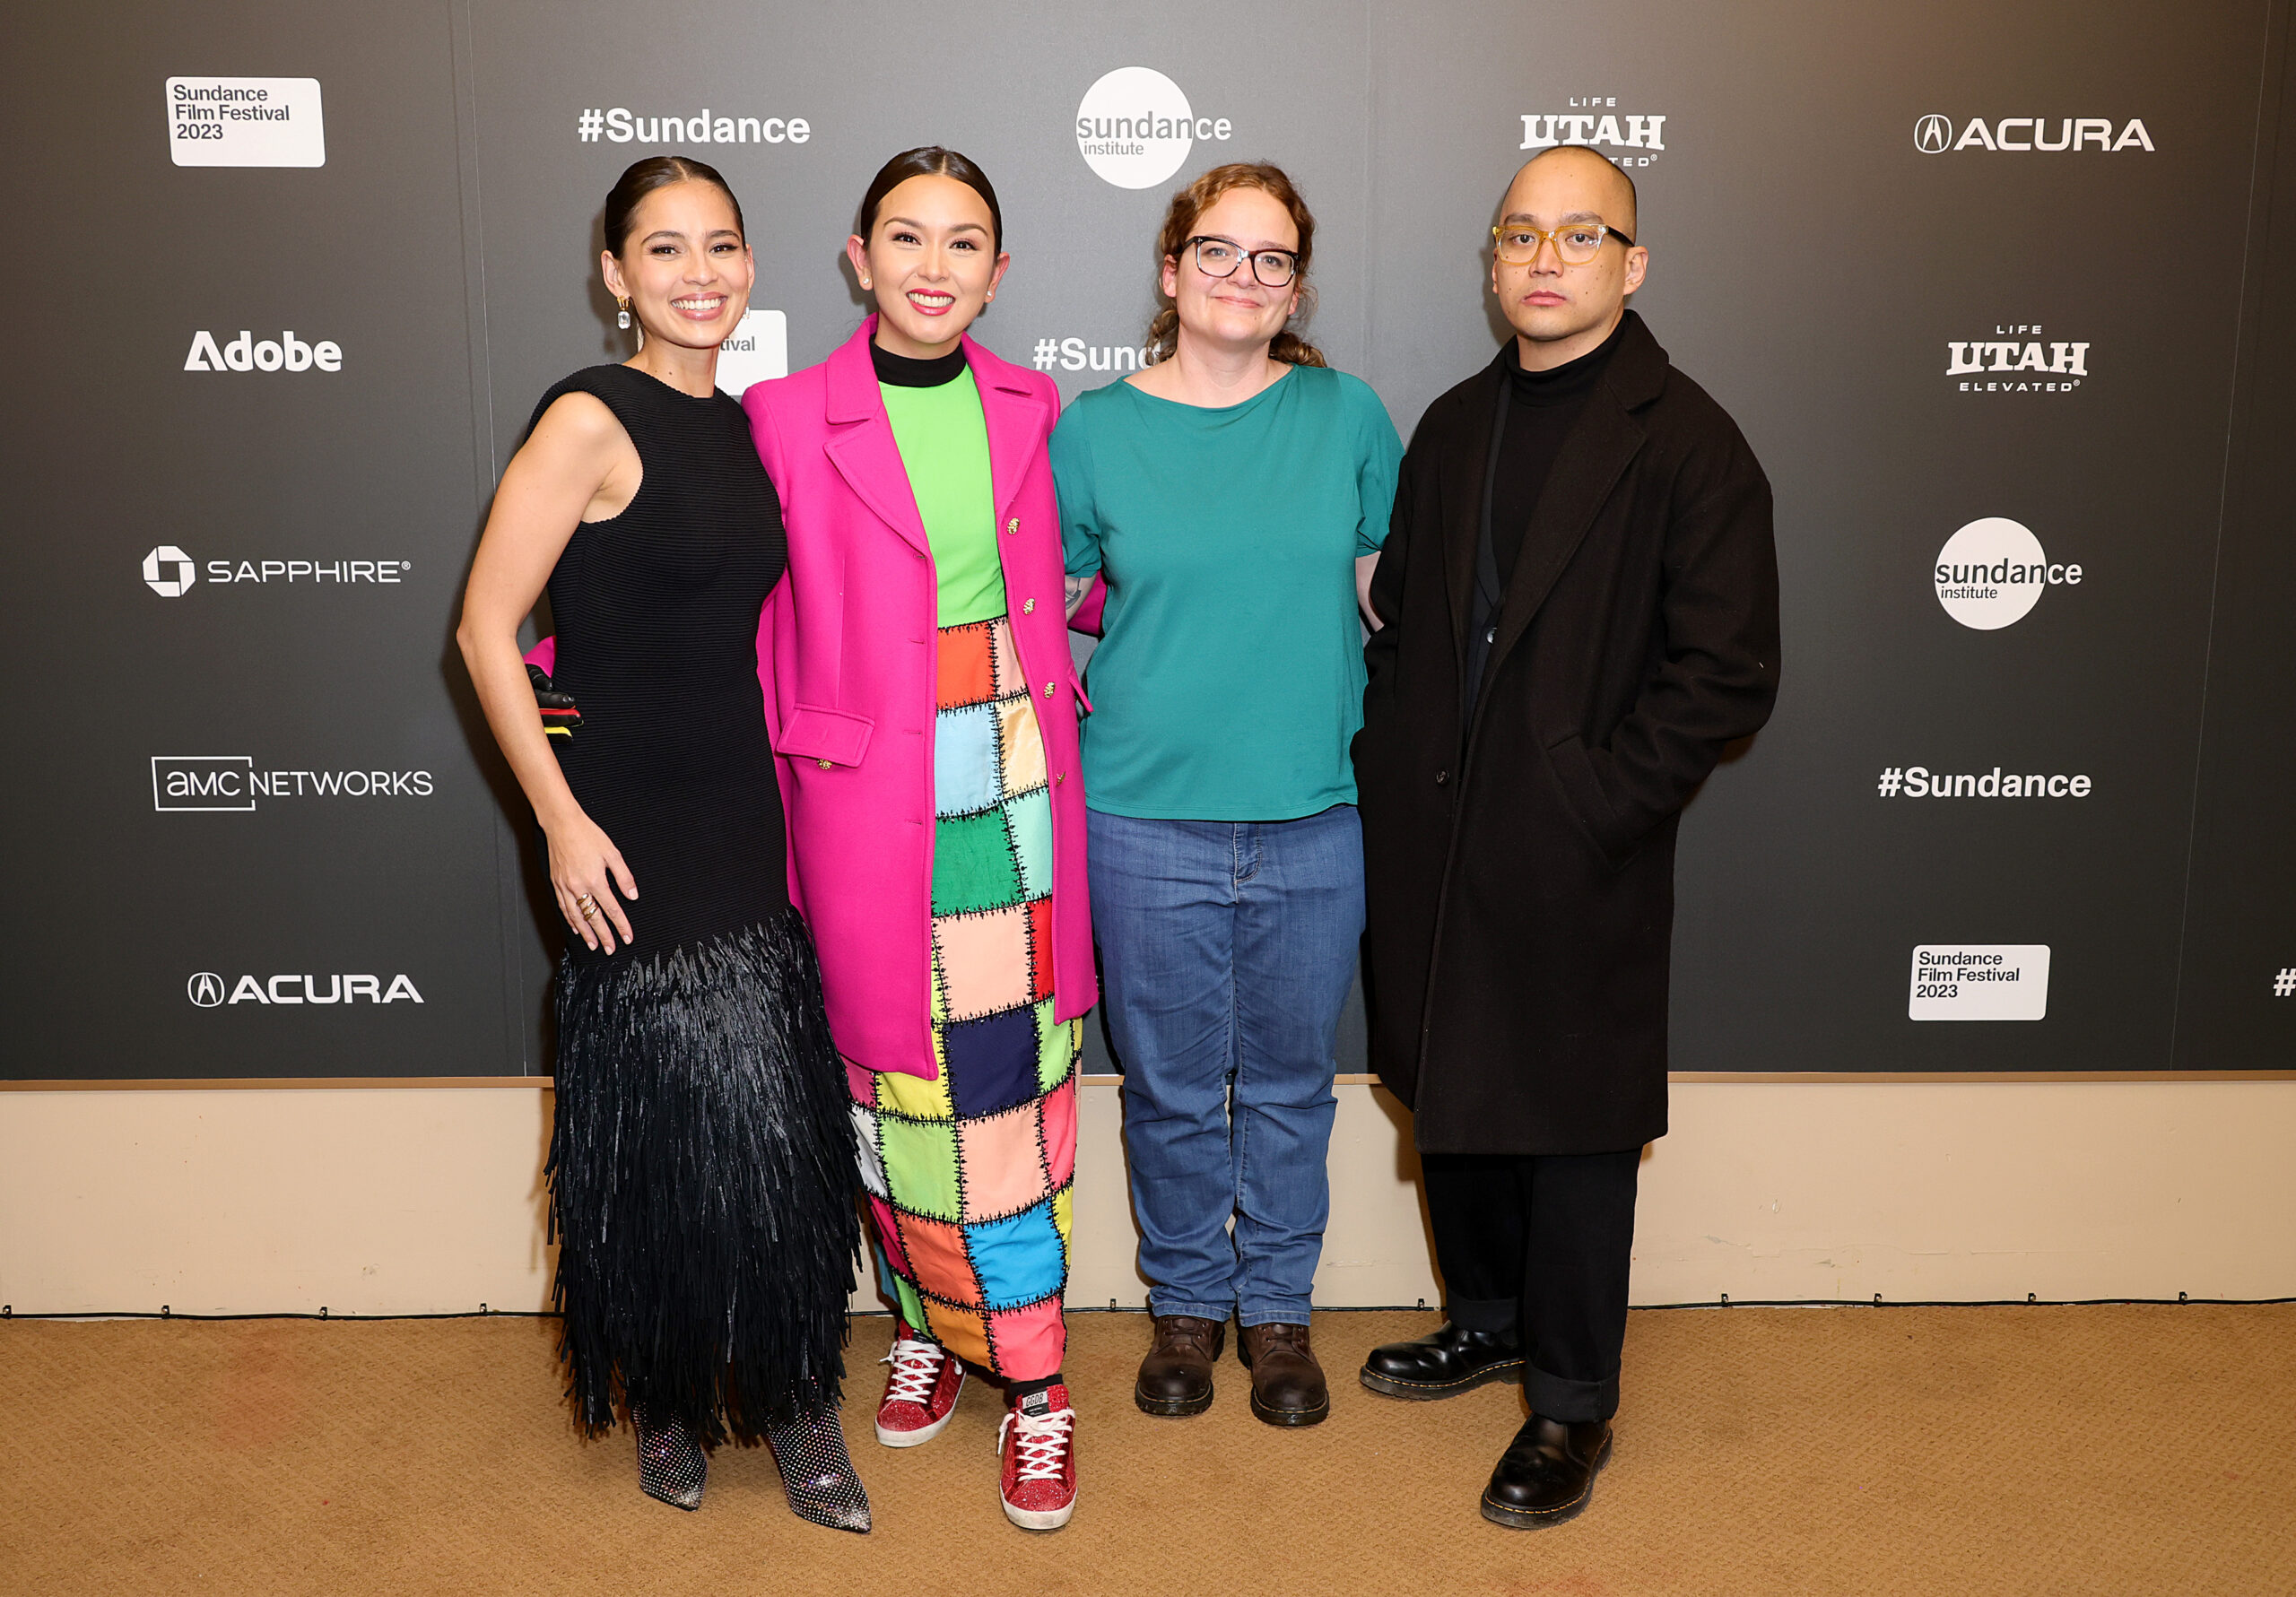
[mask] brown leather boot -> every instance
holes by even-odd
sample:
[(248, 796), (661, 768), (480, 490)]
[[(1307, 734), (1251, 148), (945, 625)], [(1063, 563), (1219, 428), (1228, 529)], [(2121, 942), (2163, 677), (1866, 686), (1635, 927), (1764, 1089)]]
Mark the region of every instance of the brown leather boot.
[(1275, 1323), (1243, 1328), (1239, 1340), (1239, 1357), (1252, 1376), (1251, 1410), (1262, 1421), (1277, 1426), (1304, 1426), (1318, 1423), (1327, 1417), (1330, 1404), (1326, 1377), (1311, 1350), (1308, 1325)]
[(1208, 1409), (1213, 1395), (1213, 1368), (1224, 1346), (1225, 1324), (1187, 1315), (1159, 1315), (1153, 1321), (1153, 1341), (1141, 1366), (1135, 1386), (1135, 1403), (1144, 1413), (1178, 1417), (1198, 1414)]

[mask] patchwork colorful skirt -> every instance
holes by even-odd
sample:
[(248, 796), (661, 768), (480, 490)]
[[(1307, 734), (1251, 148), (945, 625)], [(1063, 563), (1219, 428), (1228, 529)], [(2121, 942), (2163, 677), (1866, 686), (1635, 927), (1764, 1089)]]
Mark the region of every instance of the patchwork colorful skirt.
[(884, 1288), (909, 1327), (1001, 1378), (1036, 1380), (1059, 1370), (1065, 1348), (1062, 1301), (1067, 1273), (1076, 1126), (1075, 1075), (1080, 1022), (1055, 1022), (1052, 954), (1052, 827), (1043, 740), (1005, 617), (938, 630), (930, 1017), (937, 1079), (846, 1068)]

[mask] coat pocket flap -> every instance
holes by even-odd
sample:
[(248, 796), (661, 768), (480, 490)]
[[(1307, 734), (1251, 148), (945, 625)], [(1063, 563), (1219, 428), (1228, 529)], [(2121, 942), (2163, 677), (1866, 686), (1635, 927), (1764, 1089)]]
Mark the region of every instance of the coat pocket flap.
[(786, 756), (822, 760), (837, 765), (857, 767), (862, 762), (874, 725), (870, 717), (834, 709), (800, 705), (793, 707), (781, 730), (777, 752)]

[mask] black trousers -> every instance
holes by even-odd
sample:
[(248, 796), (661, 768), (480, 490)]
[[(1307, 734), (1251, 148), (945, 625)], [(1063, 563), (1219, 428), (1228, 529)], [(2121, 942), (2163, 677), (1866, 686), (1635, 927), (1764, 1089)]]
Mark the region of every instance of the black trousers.
[(1561, 1423), (1609, 1419), (1618, 1408), (1639, 1147), (1613, 1153), (1543, 1156), (1424, 1155), (1422, 1168), (1439, 1267), (1445, 1280), (1448, 1318), (1465, 1329), (1498, 1332), (1519, 1330), (1525, 1350), (1524, 1385), (1532, 1411)]

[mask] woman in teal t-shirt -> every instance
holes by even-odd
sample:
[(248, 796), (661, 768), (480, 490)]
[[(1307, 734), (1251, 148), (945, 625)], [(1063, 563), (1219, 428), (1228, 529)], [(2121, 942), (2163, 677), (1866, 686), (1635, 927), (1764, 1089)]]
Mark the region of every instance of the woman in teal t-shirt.
[(1257, 1417), (1275, 1425), (1311, 1425), (1328, 1413), (1328, 1392), (1308, 1341), (1309, 1295), (1326, 1218), (1335, 1027), (1354, 973), (1363, 919), (1362, 865), (1349, 742), (1360, 726), (1364, 676), (1359, 609), (1390, 514), (1402, 446), (1378, 397), (1286, 327), (1301, 306), (1314, 221), (1288, 178), (1271, 165), (1215, 168), (1175, 197), (1164, 224), (1156, 364), (1074, 402), (1051, 441), (1072, 609), (1100, 577), (1107, 585), (1083, 743), (1091, 896), (1111, 1036), (1126, 1073), (1125, 1112), (1132, 1192), (1156, 1330), (1135, 1393), (1147, 1412), (1192, 1415), (1207, 1408), (1226, 1320), (1237, 1317)]

